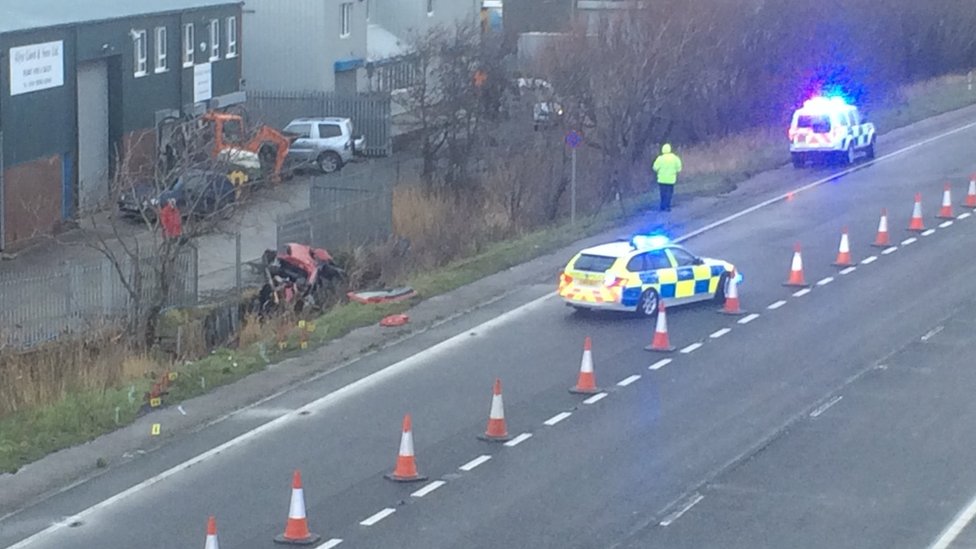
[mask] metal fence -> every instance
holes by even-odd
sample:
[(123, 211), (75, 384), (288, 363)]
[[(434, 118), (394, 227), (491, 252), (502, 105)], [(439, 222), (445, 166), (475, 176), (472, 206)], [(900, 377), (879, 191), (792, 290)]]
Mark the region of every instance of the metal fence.
[(255, 121), (278, 128), (283, 128), (293, 119), (303, 117), (337, 116), (351, 118), (355, 133), (364, 135), (366, 144), (364, 152), (367, 156), (389, 156), (392, 152), (392, 123), (390, 94), (384, 93), (376, 93), (348, 96), (322, 92), (269, 92), (247, 91), (247, 112)]
[(319, 177), (314, 180), (310, 188), (310, 208), (278, 217), (277, 223), (277, 243), (279, 247), (290, 242), (304, 243), (333, 250), (348, 250), (359, 246), (383, 241), (391, 235), (393, 222), (392, 182), (374, 178), (369, 171), (357, 174)]
[[(66, 335), (117, 322), (127, 314), (134, 305), (113, 263), (104, 257), (89, 262), (67, 265), (54, 269), (0, 274), (0, 346), (28, 347)], [(189, 246), (175, 262), (176, 272), (168, 301), (169, 306), (194, 305), (197, 301), (197, 249)], [(141, 269), (143, 296), (148, 298), (155, 287), (156, 275), (152, 265), (153, 258), (145, 258)], [(133, 280), (134, 263), (123, 259), (120, 268), (128, 273), (127, 280)]]

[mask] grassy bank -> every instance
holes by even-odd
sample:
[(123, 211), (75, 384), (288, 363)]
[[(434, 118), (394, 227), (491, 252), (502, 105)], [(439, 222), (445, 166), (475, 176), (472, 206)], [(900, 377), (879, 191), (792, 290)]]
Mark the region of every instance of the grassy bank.
[[(84, 442), (131, 422), (137, 417), (150, 382), (145, 375), (129, 375), (120, 370), (121, 380), (111, 388), (83, 387), (66, 391), (63, 399), (48, 405), (26, 406), (0, 419), (0, 471), (10, 472), (51, 452)], [(564, 220), (543, 229), (515, 231), (516, 237), (479, 246), (475, 253), (424, 273), (403, 276), (401, 280), (415, 288), (422, 299), (451, 291), (491, 273), (495, 273), (557, 249), (583, 237), (605, 231), (620, 223), (624, 215), (617, 207), (582, 216), (572, 228)], [(789, 158), (783, 128), (774, 128), (746, 133), (681, 151), (687, 168), (680, 190), (683, 194), (714, 195), (731, 190), (735, 185), (753, 175), (785, 164)], [(180, 376), (173, 382), (165, 403), (170, 406), (265, 368), (268, 363), (296, 354), (302, 331), (293, 321), (281, 325), (269, 324), (242, 335), (242, 348), (219, 351), (199, 360), (175, 368)], [(967, 89), (966, 76), (954, 76), (906, 87), (888, 106), (870, 113), (883, 132), (938, 114), (976, 103), (976, 93)], [(411, 303), (376, 306), (339, 304), (314, 321), (314, 330), (306, 334), (310, 349), (340, 337), (356, 328), (376, 323), (385, 315), (406, 310)], [(654, 195), (642, 195), (627, 201), (629, 211), (649, 204)], [(286, 350), (279, 350), (277, 343), (281, 336), (288, 342)]]

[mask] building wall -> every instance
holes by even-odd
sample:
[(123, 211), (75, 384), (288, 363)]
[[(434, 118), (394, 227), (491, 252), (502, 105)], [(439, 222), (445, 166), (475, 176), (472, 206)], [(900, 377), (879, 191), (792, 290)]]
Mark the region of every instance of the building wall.
[(503, 26), (506, 45), (514, 48), (520, 34), (528, 32), (561, 32), (567, 29), (572, 21), (575, 0), (505, 0), (504, 5), (503, 17), (504, 21)]
[(366, 55), (366, 0), (351, 0), (352, 12), (349, 36), (341, 37), (341, 6), (347, 0), (248, 0), (244, 31), (250, 51), (244, 59), (244, 75), (247, 89), (261, 91), (335, 91), (335, 62), (340, 60), (363, 59)]
[(436, 26), (449, 27), (459, 22), (474, 24), (478, 24), (481, 8), (481, 0), (431, 0), (433, 11), (428, 15), (428, 0), (369, 0), (371, 4), (370, 9), (371, 14), (370, 21), (380, 25), (407, 42), (417, 38)]

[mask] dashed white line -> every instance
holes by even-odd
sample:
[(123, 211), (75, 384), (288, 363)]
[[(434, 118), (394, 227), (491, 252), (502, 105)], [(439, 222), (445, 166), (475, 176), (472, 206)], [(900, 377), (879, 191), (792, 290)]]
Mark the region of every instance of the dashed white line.
[(340, 545), (343, 541), (342, 539), (334, 538), (329, 540), (319, 547), (318, 549), (332, 549)]
[(459, 467), (460, 470), (464, 471), (469, 472), (484, 463), (490, 460), (492, 456), (488, 455), (482, 455)]
[(688, 354), (696, 350), (701, 347), (702, 347), (702, 343), (701, 342), (697, 342), (692, 344), (691, 344), (680, 350), (680, 352), (684, 354)]
[(553, 426), (564, 420), (572, 415), (571, 412), (562, 412), (545, 421), (544, 424), (548, 426)]
[(504, 443), (505, 447), (514, 447), (523, 442), (534, 436), (530, 433), (522, 433), (511, 440)]
[(925, 342), (933, 337), (944, 329), (944, 326), (940, 325), (930, 331), (921, 337), (921, 341)]
[(895, 252), (899, 249), (898, 248), (897, 246), (894, 246), (887, 248), (882, 251), (882, 255), (887, 255)]
[(917, 241), (917, 237), (911, 237), (902, 241), (901, 244), (902, 246), (906, 246), (911, 244)]
[(808, 288), (804, 288), (797, 291), (792, 294), (795, 297), (801, 297), (810, 293), (812, 289)]
[(672, 362), (672, 358), (666, 358), (656, 362), (648, 367), (649, 370), (657, 370), (664, 367)]
[(856, 266), (851, 266), (839, 271), (839, 274), (844, 275), (850, 274), (856, 270)]
[(609, 395), (605, 392), (601, 392), (592, 396), (588, 398), (583, 401), (584, 404), (593, 404), (599, 401)]
[(412, 497), (421, 498), (429, 494), (435, 490), (445, 485), (447, 483), (441, 480), (433, 481), (421, 488), (411, 494)]
[(359, 524), (363, 526), (372, 526), (389, 516), (396, 512), (396, 509), (392, 508), (385, 508), (377, 513), (362, 521)]
[(660, 522), (660, 526), (667, 527), (693, 508), (698, 503), (704, 499), (704, 496), (696, 493), (694, 497), (680, 509), (674, 513), (673, 513)]
[(788, 302), (781, 300), (771, 304), (766, 308), (773, 310), (780, 308)]
[(939, 228), (946, 228), (952, 225), (953, 223), (953, 221), (951, 220), (947, 220), (940, 224), (939, 223)]
[(947, 527), (936, 541), (931, 545), (929, 549), (947, 549), (959, 536), (976, 515), (976, 496), (968, 504), (955, 518), (951, 524)]
[(723, 328), (719, 330), (718, 330), (710, 335), (709, 337), (713, 339), (716, 339), (721, 337), (731, 332), (731, 328)]
[(958, 219), (965, 219), (971, 216), (972, 214), (969, 212), (962, 212), (958, 217)]
[(823, 404), (816, 409), (810, 413), (810, 417), (815, 418), (821, 415), (838, 402), (843, 398), (841, 395), (837, 395), (829, 401)]
[(929, 236), (935, 233), (935, 229), (929, 229), (924, 231), (920, 234), (923, 236)]
[(822, 279), (815, 284), (818, 286), (824, 286), (834, 281), (834, 277), (827, 277), (823, 279)]
[(625, 387), (635, 382), (641, 378), (641, 376), (636, 374), (628, 377), (624, 379), (617, 383), (618, 386)]
[(752, 313), (738, 320), (738, 323), (744, 325), (758, 318), (759, 318), (760, 314)]
[(869, 264), (874, 262), (878, 259), (877, 256), (870, 256), (861, 261), (861, 264), (865, 264), (863, 265)]

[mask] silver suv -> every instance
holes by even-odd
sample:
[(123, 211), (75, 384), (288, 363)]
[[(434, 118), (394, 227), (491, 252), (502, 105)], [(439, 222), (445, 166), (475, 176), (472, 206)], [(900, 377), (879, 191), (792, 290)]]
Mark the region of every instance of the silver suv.
[(288, 162), (295, 167), (302, 167), (314, 164), (324, 173), (332, 173), (339, 170), (356, 156), (362, 153), (365, 142), (364, 136), (354, 136), (352, 121), (348, 118), (328, 117), (318, 118), (299, 118), (291, 121), (284, 129), (284, 133), (298, 136), (288, 151)]

